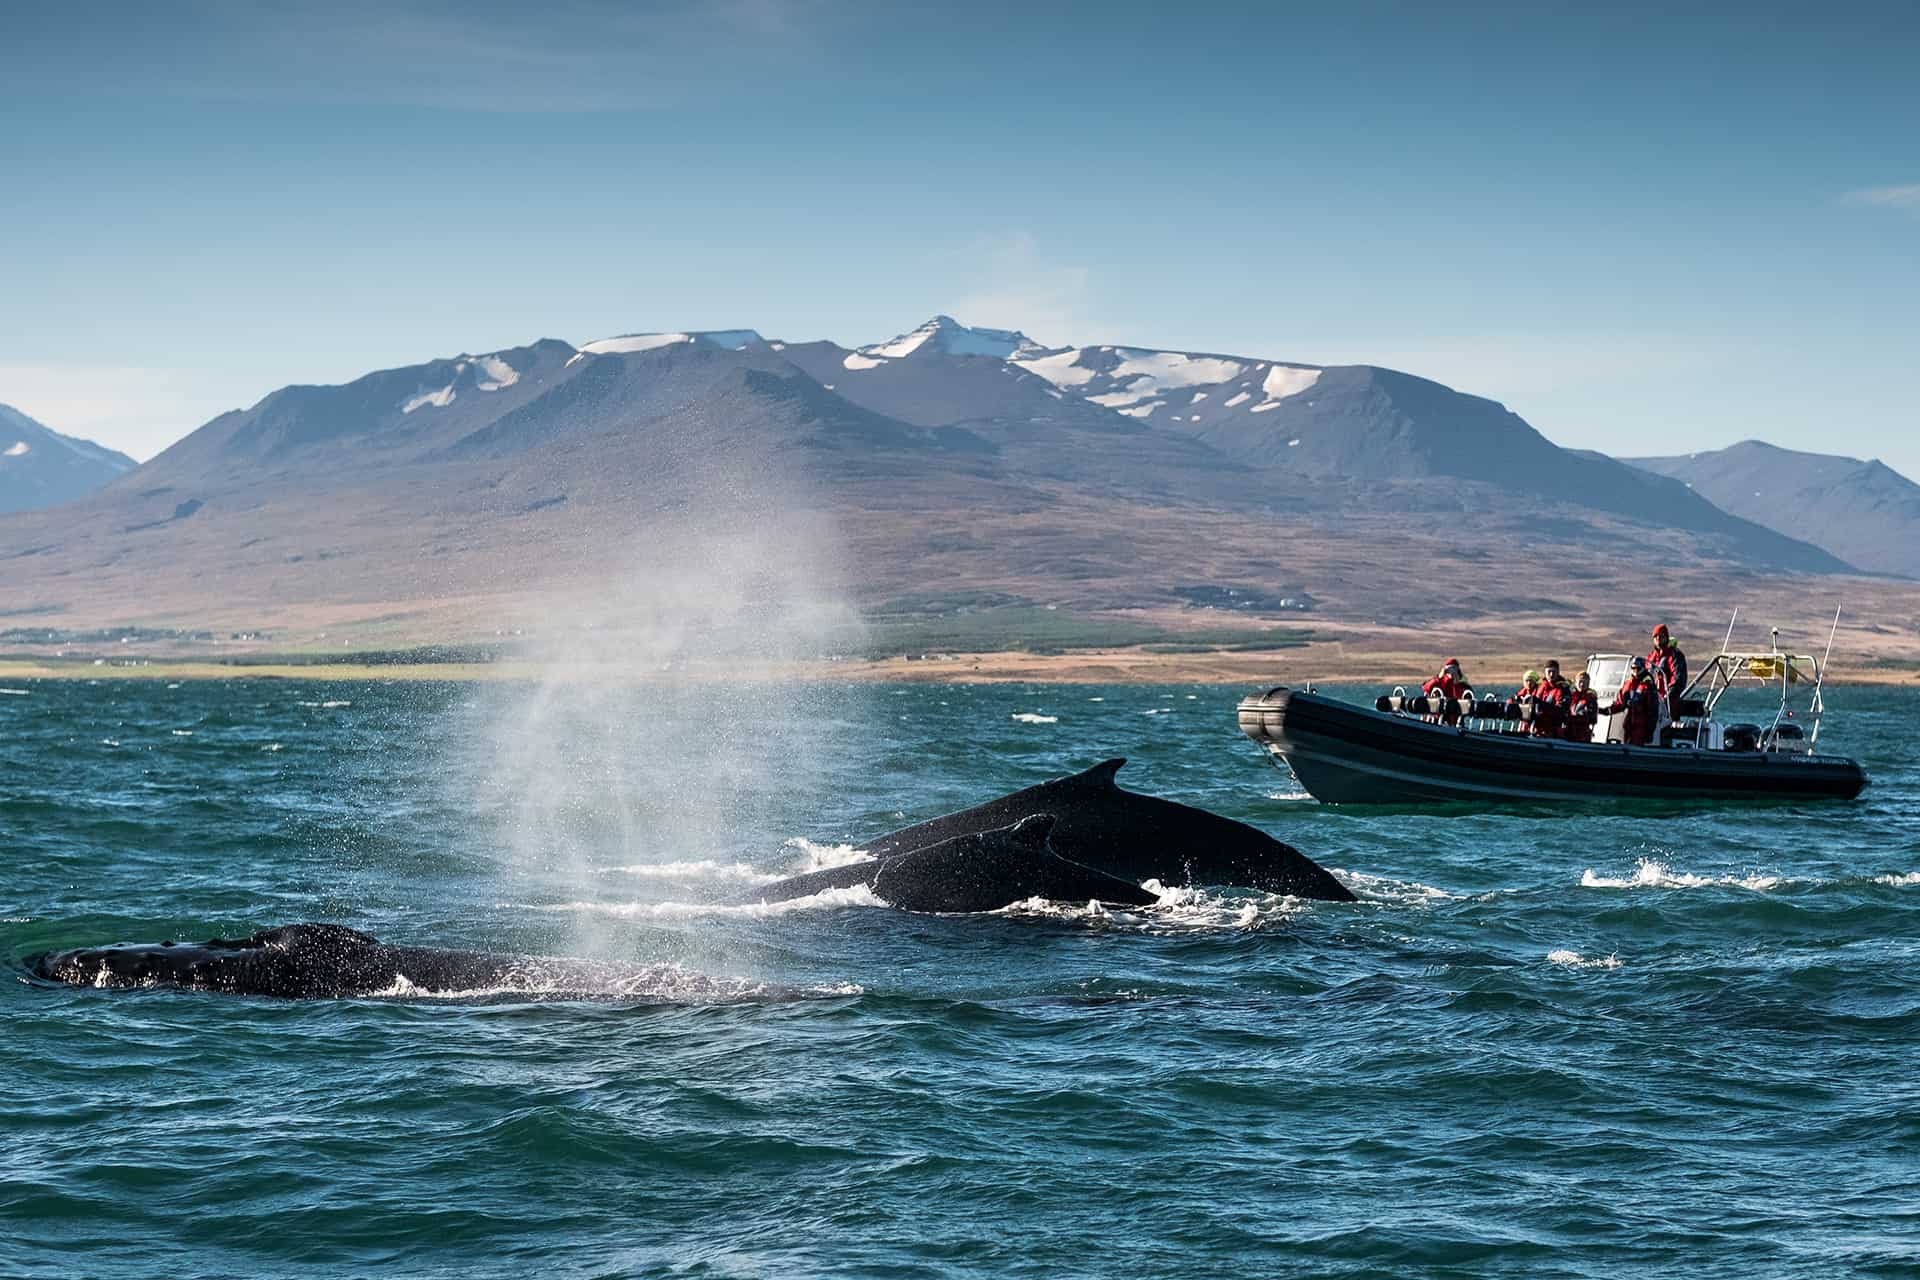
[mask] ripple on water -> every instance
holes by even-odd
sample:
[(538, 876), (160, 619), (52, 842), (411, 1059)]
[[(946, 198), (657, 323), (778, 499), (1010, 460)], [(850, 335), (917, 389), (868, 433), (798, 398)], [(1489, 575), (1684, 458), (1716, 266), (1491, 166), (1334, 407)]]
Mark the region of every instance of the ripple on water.
[[(0, 816), (10, 840), (0, 937), (0, 1049), (11, 1087), (0, 1117), (0, 1275), (632, 1274), (1205, 1274), (1695, 1276), (1898, 1274), (1913, 1258), (1910, 1048), (1920, 1030), (1920, 845), (1910, 818), (1920, 794), (1920, 693), (1835, 691), (1832, 742), (1869, 759), (1875, 784), (1860, 804), (1648, 815), (1366, 813), (1313, 804), (1232, 734), (1233, 690), (931, 685), (833, 689), (800, 754), (773, 755), (742, 739), (703, 755), (684, 724), (740, 726), (738, 689), (703, 721), (694, 694), (665, 695), (564, 745), (569, 784), (551, 793), (515, 785), (530, 746), (493, 729), (504, 694), (490, 685), (185, 681), (180, 685), (38, 681), (0, 707)], [(1254, 822), (1329, 866), (1359, 901), (1340, 905), (1213, 889), (1163, 890), (1147, 908), (1028, 901), (982, 917), (909, 916), (862, 887), (749, 908), (708, 905), (747, 885), (866, 858), (855, 841), (1115, 756), (1131, 758), (1123, 782)], [(304, 1002), (49, 987), (25, 977), (35, 951), (119, 939), (231, 936), (298, 919), (338, 919), (392, 941), (588, 957), (612, 976), (596, 986), (549, 971), (485, 990)], [(676, 752), (704, 762), (651, 789), (633, 782)], [(1077, 707), (1072, 734), (1008, 719)], [(749, 690), (755, 708), (805, 691)]]

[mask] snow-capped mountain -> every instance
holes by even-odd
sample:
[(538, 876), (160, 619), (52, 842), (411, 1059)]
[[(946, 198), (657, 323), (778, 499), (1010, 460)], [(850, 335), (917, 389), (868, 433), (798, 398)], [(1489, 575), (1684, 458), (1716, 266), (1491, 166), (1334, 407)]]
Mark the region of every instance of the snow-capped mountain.
[[(375, 371), (340, 386), (289, 386), (209, 422), (124, 480), (63, 507), (0, 517), (8, 607), (89, 623), (165, 615), (270, 627), (290, 617), (410, 619), (444, 639), (506, 615), (515, 585), (559, 565), (583, 575), (620, 571), (621, 555), (689, 522), (757, 526), (786, 512), (829, 513), (859, 598), (884, 601), (947, 588), (1103, 609), (1167, 607), (1285, 581), (1361, 619), (1402, 598), (1406, 565), (1419, 564), (1421, 595), (1438, 612), (1482, 609), (1489, 564), (1550, 559), (1589, 566), (1604, 585), (1618, 549), (1661, 563), (1664, 587), (1689, 592), (1733, 564), (1832, 573), (1848, 567), (1826, 551), (1725, 513), (1679, 482), (1555, 445), (1501, 405), (1391, 370), (1118, 346), (1048, 347), (1022, 334), (936, 318), (897, 339), (862, 348), (767, 339), (754, 330), (633, 332), (574, 345), (557, 339)], [(23, 456), (87, 446), (20, 432)]]
[(98, 489), (136, 466), (133, 458), (89, 441), (56, 432), (9, 405), (0, 404), (0, 512), (33, 510), (66, 502)]
[(916, 355), (976, 356), (1005, 360), (1039, 352), (1044, 349), (1021, 332), (968, 326), (945, 315), (938, 315), (917, 328), (885, 342), (860, 348), (845, 359), (845, 366), (850, 369), (874, 366), (863, 363), (905, 359)]

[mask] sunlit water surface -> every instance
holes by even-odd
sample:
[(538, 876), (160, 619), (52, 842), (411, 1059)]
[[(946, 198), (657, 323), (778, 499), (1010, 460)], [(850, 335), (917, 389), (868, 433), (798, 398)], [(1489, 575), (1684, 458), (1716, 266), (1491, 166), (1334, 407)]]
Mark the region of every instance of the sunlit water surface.
[[(1232, 689), (998, 686), (593, 694), (591, 717), (505, 686), (254, 682), (16, 682), (0, 695), (0, 960), (0, 1276), (601, 1275), (1912, 1275), (1920, 1264), (1920, 758), (1914, 693), (1840, 690), (1826, 745), (1862, 758), (1874, 783), (1859, 803), (1675, 811), (1355, 813), (1317, 806), (1235, 733)], [(1256, 823), (1334, 869), (1361, 901), (1339, 906), (1228, 892), (1180, 892), (1143, 911), (1035, 903), (985, 918), (914, 917), (844, 894), (770, 910), (702, 906), (764, 877), (848, 857), (860, 838), (1115, 756), (1130, 756), (1123, 783)], [(48, 987), (25, 979), (21, 958), (54, 945), (237, 934), (298, 920), (337, 920), (399, 942), (598, 956), (645, 967), (602, 1000), (546, 998), (537, 990), (313, 1002)]]

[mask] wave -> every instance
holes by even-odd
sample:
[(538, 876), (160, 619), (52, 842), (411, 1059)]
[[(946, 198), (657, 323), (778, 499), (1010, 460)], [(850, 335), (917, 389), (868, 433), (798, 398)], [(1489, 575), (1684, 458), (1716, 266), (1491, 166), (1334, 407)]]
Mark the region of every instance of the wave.
[(785, 841), (783, 847), (796, 850), (803, 856), (803, 861), (786, 874), (792, 875), (803, 874), (873, 860), (872, 855), (863, 849), (847, 843), (823, 844), (801, 837), (794, 837)]
[(1586, 957), (1572, 950), (1560, 949), (1549, 953), (1546, 958), (1549, 963), (1573, 968), (1610, 970), (1620, 968), (1622, 963), (1616, 954), (1611, 953), (1603, 957)]
[[(747, 978), (707, 976), (675, 964), (658, 964), (637, 968), (558, 959), (546, 964), (536, 960), (491, 986), (456, 989), (423, 988), (397, 972), (391, 985), (372, 994), (370, 998), (463, 1001), (509, 997), (576, 998), (647, 1000), (693, 1003), (733, 1002), (796, 993), (794, 989), (778, 988)], [(801, 992), (809, 994), (861, 994), (863, 989), (850, 983)]]
[(1035, 898), (1011, 904), (990, 914), (1019, 919), (1039, 919), (1076, 924), (1099, 930), (1122, 930), (1152, 934), (1255, 931), (1287, 923), (1311, 910), (1310, 902), (1285, 894), (1225, 894), (1192, 887), (1167, 887), (1151, 878), (1141, 886), (1159, 897), (1154, 904), (1136, 907), (1108, 906), (1097, 901), (1067, 902)]
[(1581, 876), (1581, 887), (1621, 889), (1642, 888), (1658, 888), (1737, 887), (1756, 892), (1767, 892), (1792, 881), (1780, 876), (1762, 874), (1707, 876), (1672, 871), (1667, 864), (1657, 859), (1644, 858), (1637, 861), (1634, 871), (1626, 877), (1605, 877), (1589, 867)]
[(1029, 724), (1057, 724), (1060, 717), (1028, 712), (1013, 713), (1010, 718), (1017, 722)]
[(602, 873), (623, 874), (644, 878), (677, 879), (717, 879), (742, 881), (752, 883), (771, 883), (787, 877), (782, 874), (763, 872), (746, 863), (722, 863), (712, 860), (684, 860), (658, 863), (631, 864), (598, 868)]
[(833, 888), (810, 895), (776, 902), (743, 904), (677, 902), (597, 902), (579, 901), (531, 906), (532, 910), (609, 916), (621, 919), (685, 919), (701, 917), (769, 918), (798, 913), (854, 907), (889, 907), (866, 886), (862, 884), (844, 888)]
[(15, 696), (29, 696), (31, 691), (26, 689), (10, 688), (0, 688), (0, 695)]
[(1443, 901), (1465, 900), (1469, 895), (1458, 894), (1425, 884), (1341, 868), (1328, 868), (1360, 901), (1395, 906), (1426, 906)]

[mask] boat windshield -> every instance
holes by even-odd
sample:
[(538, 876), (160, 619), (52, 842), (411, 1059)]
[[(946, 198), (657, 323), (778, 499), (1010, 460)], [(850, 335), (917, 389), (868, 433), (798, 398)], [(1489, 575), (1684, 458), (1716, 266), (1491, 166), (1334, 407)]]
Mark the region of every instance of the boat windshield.
[(1593, 690), (1598, 698), (1609, 702), (1618, 692), (1625, 680), (1630, 658), (1626, 655), (1588, 655), (1586, 670)]

